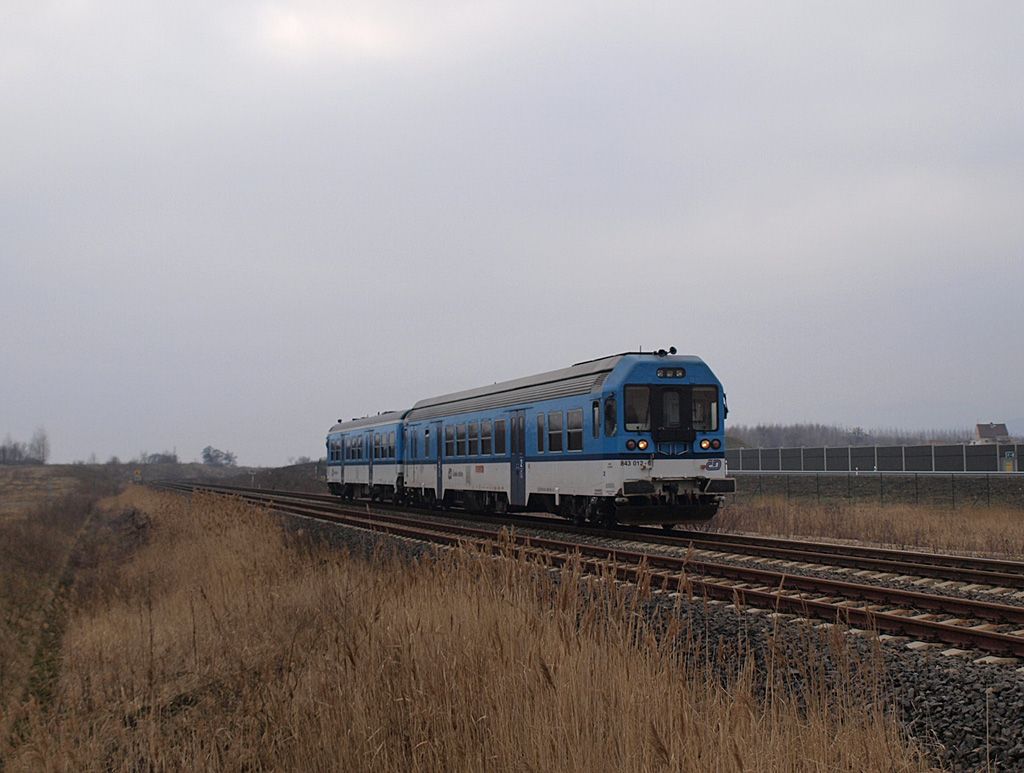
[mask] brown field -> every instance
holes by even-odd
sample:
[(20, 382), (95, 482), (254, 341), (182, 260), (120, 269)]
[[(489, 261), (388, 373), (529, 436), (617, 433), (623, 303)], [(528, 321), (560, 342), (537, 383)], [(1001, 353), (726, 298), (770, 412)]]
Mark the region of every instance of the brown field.
[(40, 465), (28, 465), (24, 466), (0, 466), (0, 521), (6, 518), (23, 516), (32, 508), (48, 500), (58, 499), (77, 490), (81, 484), (81, 479), (66, 468), (57, 468)]
[(731, 503), (717, 515), (709, 528), (718, 531), (739, 531), (776, 536), (845, 539), (902, 547), (911, 547), (942, 551), (989, 554), (1024, 559), (1024, 510), (1012, 508), (984, 507), (954, 509), (935, 505), (875, 505), (840, 502), (818, 504), (810, 501), (780, 497), (762, 497)]
[[(644, 593), (628, 593), (613, 583), (563, 574), (557, 583), (547, 571), (516, 558), (490, 559), (465, 549), (413, 562), (377, 551), (372, 558), (354, 557), (281, 530), (264, 512), (216, 497), (187, 499), (133, 488), (108, 504), (106, 547), (78, 576), (63, 644), (62, 667), (49, 702), (30, 701), (6, 755), (8, 770), (101, 769), (109, 770), (220, 769), (491, 771), (750, 770), (921, 770), (928, 764), (863, 686), (851, 677), (840, 690), (830, 690), (813, 662), (777, 662), (772, 673), (802, 672), (809, 686), (800, 696), (755, 671), (743, 655), (734, 656), (723, 679), (722, 652), (742, 647), (737, 641), (719, 651), (707, 650), (670, 615), (658, 623), (640, 612)], [(127, 554), (109, 548), (109, 539), (123, 539), (130, 520), (137, 545)], [(144, 510), (149, 520), (117, 514)]]

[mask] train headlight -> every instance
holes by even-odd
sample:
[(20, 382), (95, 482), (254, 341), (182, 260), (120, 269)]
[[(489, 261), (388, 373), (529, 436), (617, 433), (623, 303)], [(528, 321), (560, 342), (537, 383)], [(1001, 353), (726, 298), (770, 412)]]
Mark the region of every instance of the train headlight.
[(627, 450), (633, 450), (635, 449), (637, 444), (635, 443), (637, 442), (632, 439), (628, 439), (630, 440), (627, 440), (626, 445)]
[(646, 450), (649, 445), (648, 441), (646, 439), (642, 439), (637, 442), (637, 448), (640, 450)]
[(708, 450), (711, 446), (711, 441), (706, 438), (700, 441), (700, 448), (704, 450)]
[(721, 446), (721, 442), (719, 439), (716, 439), (712, 440), (711, 445), (713, 449), (719, 449)]
[(685, 369), (676, 369), (675, 372), (675, 376), (678, 377), (685, 377), (686, 371), (685, 373)]

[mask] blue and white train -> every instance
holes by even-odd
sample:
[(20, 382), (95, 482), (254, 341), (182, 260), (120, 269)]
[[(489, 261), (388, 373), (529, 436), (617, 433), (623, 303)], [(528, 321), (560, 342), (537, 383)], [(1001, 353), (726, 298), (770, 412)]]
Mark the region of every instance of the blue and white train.
[(363, 498), (500, 513), (518, 509), (558, 513), (579, 523), (676, 523), (711, 518), (735, 486), (725, 463), (726, 398), (719, 381), (700, 357), (676, 355), (674, 349), (647, 353), (626, 353), (580, 363), (568, 368), (423, 400), (408, 409), (335, 424), (327, 435), (327, 479), (330, 492), (345, 498)]

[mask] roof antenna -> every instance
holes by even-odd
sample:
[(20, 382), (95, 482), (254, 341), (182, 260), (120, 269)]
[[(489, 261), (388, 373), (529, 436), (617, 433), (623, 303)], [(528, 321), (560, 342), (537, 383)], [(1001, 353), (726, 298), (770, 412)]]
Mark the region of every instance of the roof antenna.
[(670, 346), (669, 351), (670, 355), (674, 355), (678, 352), (675, 346)]

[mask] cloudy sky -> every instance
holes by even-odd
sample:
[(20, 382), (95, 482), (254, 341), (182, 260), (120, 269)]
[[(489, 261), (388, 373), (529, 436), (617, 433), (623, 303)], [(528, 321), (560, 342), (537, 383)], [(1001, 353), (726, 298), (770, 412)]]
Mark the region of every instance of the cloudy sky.
[(706, 358), (725, 383), (736, 422), (824, 421), (871, 427), (952, 427), (1024, 417), (1022, 314), (1024, 288), (1024, 5), (1018, 2), (736, 3), (468, 2), (198, 2), (0, 0), (0, 433), (23, 439), (45, 424), (57, 462), (174, 449), (190, 460), (207, 444), (236, 451), (242, 464), (273, 464), (322, 451), (323, 433), (334, 419), (407, 406), (419, 398), (549, 369), (621, 350), (673, 345)]

